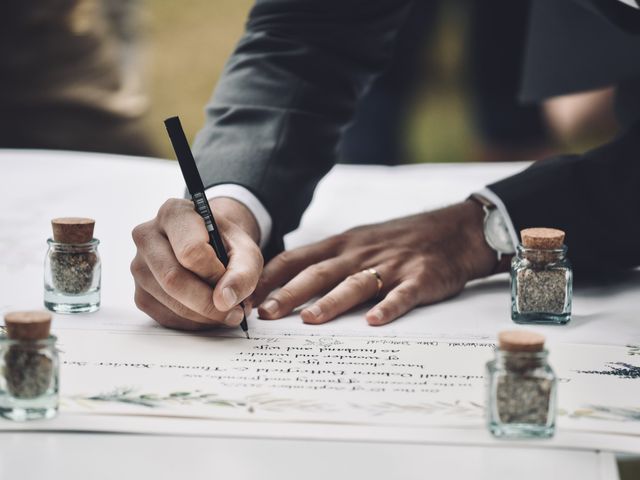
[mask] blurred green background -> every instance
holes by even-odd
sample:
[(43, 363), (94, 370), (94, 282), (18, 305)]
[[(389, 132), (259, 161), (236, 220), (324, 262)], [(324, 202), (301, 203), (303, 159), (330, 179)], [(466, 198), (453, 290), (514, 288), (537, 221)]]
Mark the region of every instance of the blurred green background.
[[(254, 0), (193, 0), (187, 3), (164, 0), (154, 0), (146, 3), (148, 33), (147, 48), (149, 52), (147, 69), (152, 108), (149, 119), (151, 130), (163, 157), (174, 158), (161, 121), (169, 115), (180, 114), (189, 137), (193, 138), (204, 122), (204, 107), (211, 94), (226, 61), (243, 31), (248, 12)], [(460, 79), (462, 40), (457, 34), (460, 17), (454, 8), (446, 8), (432, 49), (426, 53), (431, 74), (415, 102), (406, 133), (410, 159), (414, 162), (449, 162), (468, 161), (474, 142), (466, 117), (464, 91)]]

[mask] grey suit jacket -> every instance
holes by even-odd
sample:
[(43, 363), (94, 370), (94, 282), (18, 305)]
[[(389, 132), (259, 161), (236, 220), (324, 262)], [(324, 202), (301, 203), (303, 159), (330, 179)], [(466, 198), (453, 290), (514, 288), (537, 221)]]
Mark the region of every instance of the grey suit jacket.
[(341, 131), (352, 118), (356, 101), (375, 75), (383, 69), (392, 52), (393, 40), (410, 2), (403, 0), (258, 0), (250, 15), (245, 33), (227, 64), (221, 79), (206, 110), (207, 116), (205, 127), (196, 138), (194, 153), (206, 187), (222, 183), (236, 183), (245, 186), (261, 200), (274, 219), (271, 240), (265, 252), (268, 257), (281, 249), (283, 235), (296, 228), (318, 182), (336, 163), (336, 147)]
[[(251, 190), (264, 204), (274, 220), (271, 240), (265, 252), (267, 258), (282, 249), (282, 237), (297, 226), (318, 182), (336, 162), (336, 147), (341, 132), (353, 115), (356, 101), (376, 74), (383, 70), (393, 50), (394, 38), (406, 15), (410, 2), (406, 0), (257, 0), (248, 20), (246, 31), (229, 61), (207, 109), (206, 125), (195, 140), (194, 151), (206, 188), (221, 183), (237, 183)], [(628, 253), (629, 259), (591, 257), (592, 249), (579, 246), (593, 225), (588, 220), (577, 222), (561, 221), (579, 215), (586, 218), (584, 206), (574, 202), (562, 204), (565, 196), (548, 196), (542, 199), (534, 187), (527, 188), (528, 197), (523, 198), (519, 186), (531, 180), (542, 189), (546, 180), (559, 172), (585, 171), (587, 187), (576, 186), (576, 191), (592, 195), (592, 178), (603, 166), (599, 160), (596, 169), (582, 166), (590, 163), (573, 160), (569, 171), (559, 162), (551, 163), (554, 167), (533, 169), (494, 186), (519, 228), (541, 220), (539, 213), (560, 207), (564, 213), (553, 217), (552, 221), (561, 220), (555, 226), (567, 229), (568, 245), (580, 255), (573, 258), (578, 267), (589, 269), (640, 264), (640, 256), (627, 248), (619, 252), (621, 257)], [(558, 3), (591, 15), (597, 15), (616, 29), (640, 32), (640, 14), (614, 0), (549, 0), (536, 0)], [(613, 181), (622, 181), (625, 189), (638, 188), (623, 198), (632, 200), (634, 211), (640, 219), (640, 162), (630, 161), (640, 147), (635, 139), (639, 132), (636, 126), (613, 147), (618, 154), (622, 147), (627, 154), (618, 157), (620, 174), (609, 178)], [(605, 196), (600, 210), (607, 210), (606, 205), (618, 206), (619, 202)], [(612, 239), (619, 233), (622, 223), (616, 223), (616, 232), (608, 232)], [(631, 232), (640, 243), (640, 225)], [(546, 34), (543, 23), (533, 29)], [(605, 158), (608, 154), (597, 151), (596, 157)], [(565, 42), (560, 33), (554, 41)]]

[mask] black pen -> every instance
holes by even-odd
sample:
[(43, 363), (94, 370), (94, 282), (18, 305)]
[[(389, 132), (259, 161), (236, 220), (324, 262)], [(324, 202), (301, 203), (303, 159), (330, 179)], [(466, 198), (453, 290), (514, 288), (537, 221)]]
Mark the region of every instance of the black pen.
[[(164, 122), (189, 192), (191, 196), (196, 210), (203, 219), (209, 235), (210, 243), (214, 250), (218, 258), (226, 269), (228, 265), (228, 256), (217, 226), (204, 191), (204, 187), (191, 150), (180, 121), (178, 117), (174, 116), (166, 119)], [(247, 321), (243, 301), (239, 304), (243, 311), (243, 319), (240, 325), (248, 340), (249, 338)]]

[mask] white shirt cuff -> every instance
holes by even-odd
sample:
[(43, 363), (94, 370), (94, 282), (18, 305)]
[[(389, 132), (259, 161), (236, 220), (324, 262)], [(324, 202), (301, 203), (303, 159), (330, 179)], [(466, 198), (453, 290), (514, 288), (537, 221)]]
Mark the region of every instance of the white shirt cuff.
[(492, 191), (488, 188), (485, 188), (474, 193), (485, 198), (495, 205), (497, 209), (503, 217), (513, 244), (514, 252), (516, 247), (519, 243), (519, 238), (517, 232), (516, 232), (509, 214), (504, 204), (500, 198)]
[(206, 197), (210, 200), (214, 198), (224, 197), (236, 200), (246, 206), (253, 215), (259, 227), (260, 239), (259, 245), (262, 249), (268, 242), (271, 234), (272, 224), (272, 218), (264, 206), (256, 196), (246, 188), (240, 185), (234, 184), (221, 184), (209, 188), (205, 192)]

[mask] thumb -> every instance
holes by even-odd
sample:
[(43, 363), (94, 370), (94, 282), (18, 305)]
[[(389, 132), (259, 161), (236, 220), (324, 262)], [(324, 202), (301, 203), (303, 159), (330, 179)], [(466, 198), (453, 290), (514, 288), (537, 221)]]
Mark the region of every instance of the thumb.
[(263, 259), (260, 249), (253, 239), (242, 229), (231, 224), (225, 231), (221, 231), (228, 252), (229, 262), (226, 270), (214, 288), (213, 298), (215, 307), (222, 311), (228, 311), (249, 296), (254, 290), (257, 284), (263, 268)]

